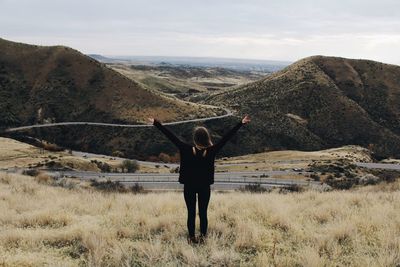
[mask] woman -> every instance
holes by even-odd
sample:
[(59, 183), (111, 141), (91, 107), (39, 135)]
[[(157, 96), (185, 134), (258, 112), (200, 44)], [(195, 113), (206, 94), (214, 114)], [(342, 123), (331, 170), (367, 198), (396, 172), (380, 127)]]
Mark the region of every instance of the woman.
[(210, 197), (210, 185), (214, 183), (214, 163), (216, 155), (227, 142), (239, 129), (242, 125), (250, 122), (250, 118), (246, 115), (238, 124), (225, 135), (222, 138), (218, 143), (213, 144), (208, 130), (204, 127), (196, 127), (193, 132), (193, 145), (188, 144), (183, 142), (157, 120), (149, 117), (149, 121), (163, 133), (178, 147), (180, 154), (180, 159), (179, 182), (184, 185), (184, 197), (188, 213), (187, 223), (188, 233), (188, 239), (189, 243), (198, 243), (195, 234), (196, 200), (196, 193), (198, 196), (198, 200), (200, 223), (200, 231), (201, 233), (199, 241), (204, 242), (207, 232), (208, 225), (207, 214), (207, 210)]

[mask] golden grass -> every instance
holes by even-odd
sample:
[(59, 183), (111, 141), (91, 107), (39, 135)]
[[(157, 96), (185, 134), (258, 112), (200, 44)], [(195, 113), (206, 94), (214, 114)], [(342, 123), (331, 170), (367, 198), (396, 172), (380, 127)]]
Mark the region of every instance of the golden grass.
[[(314, 160), (323, 161), (334, 160), (344, 158), (356, 161), (371, 161), (370, 157), (365, 149), (357, 146), (345, 146), (343, 147), (325, 150), (308, 152), (302, 151), (277, 151), (260, 153), (222, 159), (216, 161), (216, 172), (237, 171), (253, 171), (257, 170), (262, 171), (289, 169), (297, 168), (304, 169)], [(100, 171), (96, 164), (90, 161), (95, 160), (107, 163), (113, 168), (118, 168), (122, 161), (108, 156), (103, 156), (86, 158), (79, 156), (73, 156), (65, 152), (53, 152), (45, 151), (42, 153), (40, 149), (25, 143), (20, 142), (12, 139), (0, 137), (0, 168), (23, 167), (33, 166), (39, 163), (43, 164), (47, 161), (51, 160), (73, 169), (85, 171)], [(160, 163), (158, 166), (141, 164), (138, 172), (143, 173), (170, 173), (171, 169)], [(303, 175), (296, 175), (292, 177), (279, 177), (279, 178), (302, 179), (308, 179)], [(252, 163), (250, 164), (231, 166), (233, 165), (223, 166), (227, 163)]]
[(114, 160), (107, 156), (103, 157), (96, 157), (86, 158), (79, 156), (73, 156), (64, 151), (58, 152), (52, 152), (41, 149), (31, 145), (8, 138), (0, 137), (0, 168), (25, 167), (34, 166), (37, 164), (45, 164), (46, 162), (53, 161), (76, 170), (91, 171), (100, 171), (96, 164), (91, 162), (93, 160), (104, 162), (115, 168), (121, 164), (122, 160)]
[[(262, 75), (255, 76), (237, 73), (234, 75), (219, 75), (209, 70), (211, 76), (207, 77), (200, 76), (194, 77), (177, 77), (161, 70), (144, 70), (132, 69), (129, 65), (123, 64), (108, 64), (111, 68), (132, 80), (139, 82), (145, 87), (147, 86), (162, 92), (169, 91), (168, 88), (173, 89), (175, 91), (185, 92), (189, 89), (194, 89), (200, 92), (208, 92), (207, 87), (212, 87), (216, 90), (226, 90), (225, 84), (231, 84), (235, 86), (251, 82), (263, 77)], [(204, 85), (208, 83), (214, 84), (211, 86)]]
[(389, 192), (385, 186), (369, 187), (356, 191), (319, 193), (311, 191), (284, 195), (276, 193), (261, 194), (239, 193), (212, 193), (209, 211), (209, 237), (205, 245), (189, 246), (186, 240), (186, 212), (182, 194), (173, 192), (140, 194), (105, 194), (87, 189), (78, 188), (71, 190), (38, 183), (33, 177), (0, 174), (0, 266), (132, 266), (175, 266), (179, 265), (202, 266), (395, 266), (400, 263), (400, 201), (399, 184), (391, 184)]
[(368, 150), (358, 146), (351, 145), (319, 151), (303, 151), (289, 150), (266, 152), (246, 155), (216, 160), (217, 164), (231, 163), (251, 163), (247, 165), (231, 166), (225, 166), (221, 165), (217, 166), (216, 171), (241, 171), (245, 170), (249, 171), (260, 170), (277, 170), (299, 168), (305, 168), (314, 161), (331, 161), (339, 159), (345, 159), (357, 162), (371, 162), (372, 160)]

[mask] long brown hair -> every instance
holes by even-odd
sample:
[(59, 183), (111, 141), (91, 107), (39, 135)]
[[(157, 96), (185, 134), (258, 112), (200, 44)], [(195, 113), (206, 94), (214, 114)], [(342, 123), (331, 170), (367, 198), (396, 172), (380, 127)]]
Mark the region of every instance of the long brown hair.
[(194, 127), (193, 136), (193, 141), (196, 147), (200, 149), (203, 149), (213, 145), (210, 135), (206, 127), (199, 126), (195, 128)]

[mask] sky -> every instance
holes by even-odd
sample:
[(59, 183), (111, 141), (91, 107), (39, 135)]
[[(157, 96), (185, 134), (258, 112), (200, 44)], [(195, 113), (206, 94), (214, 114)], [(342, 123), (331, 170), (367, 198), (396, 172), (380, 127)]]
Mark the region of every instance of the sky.
[(263, 0), (108, 0), (0, 0), (0, 38), (21, 42), (43, 45), (67, 45), (88, 54), (146, 56), (172, 56), (236, 58), (293, 61), (312, 55), (323, 55), (370, 59), (400, 65), (400, 0), (296, 0)]

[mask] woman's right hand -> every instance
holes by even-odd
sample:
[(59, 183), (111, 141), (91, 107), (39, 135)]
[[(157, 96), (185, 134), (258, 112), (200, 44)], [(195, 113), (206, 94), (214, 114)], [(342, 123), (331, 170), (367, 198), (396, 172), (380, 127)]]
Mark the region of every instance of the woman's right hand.
[(249, 123), (251, 120), (249, 116), (247, 115), (245, 115), (242, 120), (242, 123), (245, 124)]

